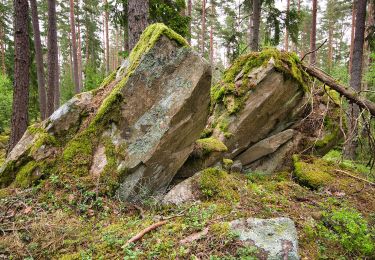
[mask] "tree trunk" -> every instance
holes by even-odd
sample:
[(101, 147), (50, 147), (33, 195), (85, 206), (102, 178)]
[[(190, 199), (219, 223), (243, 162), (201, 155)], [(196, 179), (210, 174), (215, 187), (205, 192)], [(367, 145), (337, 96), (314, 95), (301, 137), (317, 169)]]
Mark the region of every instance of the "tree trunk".
[[(188, 16), (191, 18), (192, 18), (192, 0), (188, 0)], [(191, 20), (190, 18), (189, 25), (189, 33), (188, 40), (190, 46), (191, 44), (192, 33)]]
[(48, 42), (47, 40), (48, 58), (48, 62), (47, 60), (48, 65), (48, 69), (47, 87), (48, 85), (47, 94), (47, 112), (46, 117), (50, 116), (55, 110), (55, 96), (59, 90), (56, 84), (58, 81), (58, 53), (57, 36), (56, 13), (56, 0), (47, 0), (48, 8), (48, 29), (47, 34)]
[(14, 87), (12, 112), (11, 129), (8, 151), (11, 151), (23, 135), (27, 128), (28, 122), (28, 108), (29, 86), (30, 49), (29, 48), (29, 38), (28, 29), (29, 21), (28, 0), (14, 0), (14, 35), (15, 53), (14, 76)]
[(333, 25), (331, 21), (329, 22), (328, 35), (328, 61), (327, 59), (328, 72), (330, 73), (332, 69), (333, 59)]
[(149, 0), (128, 0), (128, 32), (129, 50), (132, 50), (135, 46), (139, 39), (141, 34), (148, 25), (149, 4)]
[(312, 51), (311, 55), (310, 56), (310, 64), (313, 65), (316, 63), (316, 52), (314, 51), (316, 48), (316, 40), (317, 22), (317, 0), (313, 0), (312, 19), (312, 24), (310, 42), (310, 51)]
[(210, 63), (212, 67), (214, 63), (214, 44), (213, 40), (214, 28), (214, 22), (215, 8), (214, 1), (211, 0), (211, 17), (210, 34)]
[(354, 45), (355, 32), (356, 22), (356, 0), (353, 0), (352, 9), (352, 19), (351, 36), (350, 52), (349, 61), (349, 73), (351, 72), (352, 66), (353, 51)]
[(72, 37), (72, 41), (73, 61), (73, 74), (75, 90), (75, 93), (80, 93), (81, 91), (79, 86), (78, 67), (77, 45), (75, 26), (74, 7), (74, 0), (70, 0), (70, 26)]
[[(360, 91), (361, 87), (362, 74), (363, 56), (363, 50), (365, 34), (365, 28), (366, 12), (367, 0), (358, 0), (356, 10), (355, 35), (354, 40), (352, 61), (352, 65), (350, 73), (350, 87), (356, 91)], [(357, 122), (359, 115), (359, 109), (357, 105), (353, 105), (350, 109), (350, 114), (348, 130), (349, 130), (349, 139), (345, 146), (345, 150), (344, 154), (346, 158), (353, 159), (355, 158), (355, 156), (357, 145), (358, 126)]]
[(0, 37), (1, 43), (0, 41), (1, 58), (1, 62), (2, 72), (5, 76), (6, 72), (5, 57), (5, 34), (4, 29), (1, 25), (0, 30)]
[(105, 8), (104, 18), (105, 30), (105, 46), (106, 54), (105, 52), (106, 59), (105, 57), (106, 63), (106, 74), (108, 75), (110, 70), (109, 67), (110, 62), (109, 57), (109, 35), (108, 22), (109, 18), (108, 9), (108, 5), (107, 0), (104, 0)]
[[(284, 49), (285, 51), (289, 51), (289, 33), (287, 27), (285, 30), (285, 36)], [(286, 11), (287, 13), (286, 12), (287, 19), (289, 19), (290, 5), (290, 0), (287, 0), (287, 7)]]
[(259, 49), (259, 34), (260, 26), (261, 6), (261, 1), (259, 0), (253, 0), (252, 3), (253, 3), (252, 8), (251, 28), (250, 41), (250, 47), (251, 51), (258, 51)]
[(205, 47), (205, 43), (206, 25), (206, 0), (202, 0), (202, 15), (201, 20), (202, 18), (201, 25), (201, 53), (203, 57), (204, 55)]
[(38, 88), (39, 104), (42, 121), (46, 118), (46, 96), (45, 81), (45, 77), (43, 61), (43, 57), (41, 41), (40, 35), (39, 22), (37, 6), (36, 0), (30, 0), (30, 4), (32, 17), (32, 22), (34, 35), (35, 57), (37, 70)]
[(78, 10), (80, 1), (78, 0), (77, 7), (77, 28), (78, 46), (78, 51), (77, 55), (78, 61), (78, 72), (79, 84), (79, 88), (82, 92), (83, 87), (82, 68), (82, 48), (81, 37), (80, 22), (80, 18), (79, 13), (80, 15), (79, 8)]

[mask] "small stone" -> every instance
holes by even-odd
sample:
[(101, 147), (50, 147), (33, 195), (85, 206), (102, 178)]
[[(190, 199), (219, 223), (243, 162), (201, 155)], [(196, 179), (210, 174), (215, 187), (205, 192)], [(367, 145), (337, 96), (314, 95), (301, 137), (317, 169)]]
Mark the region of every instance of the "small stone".
[(231, 167), (230, 168), (230, 172), (232, 172), (241, 173), (243, 169), (243, 165), (242, 165), (241, 161), (237, 161), (239, 160), (235, 161)]

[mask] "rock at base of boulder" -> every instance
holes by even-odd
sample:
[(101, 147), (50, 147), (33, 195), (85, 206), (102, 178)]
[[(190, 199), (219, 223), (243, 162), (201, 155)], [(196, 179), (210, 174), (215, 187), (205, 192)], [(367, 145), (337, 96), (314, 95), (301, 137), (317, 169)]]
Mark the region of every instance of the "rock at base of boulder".
[(291, 219), (287, 218), (260, 219), (256, 218), (249, 218), (247, 219), (241, 219), (233, 221), (230, 224), (232, 231), (238, 233), (240, 241), (248, 242), (252, 245), (256, 246), (259, 250), (266, 253), (266, 257), (263, 259), (288, 259), (290, 260), (299, 259), (298, 252), (298, 241), (297, 232), (294, 223)]

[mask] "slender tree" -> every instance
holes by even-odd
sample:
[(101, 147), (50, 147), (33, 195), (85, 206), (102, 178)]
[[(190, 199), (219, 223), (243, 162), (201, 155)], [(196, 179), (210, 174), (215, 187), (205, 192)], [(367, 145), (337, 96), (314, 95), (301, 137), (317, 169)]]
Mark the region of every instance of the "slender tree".
[(202, 22), (201, 29), (202, 27), (201, 34), (201, 54), (204, 55), (205, 49), (205, 45), (206, 27), (206, 0), (202, 0)]
[(108, 20), (109, 20), (108, 15), (108, 5), (107, 0), (104, 0), (104, 16), (105, 34), (105, 50), (106, 70), (106, 74), (109, 74), (109, 63), (110, 65), (109, 56), (109, 37)]
[(48, 10), (48, 27), (47, 34), (48, 64), (48, 76), (47, 83), (48, 87), (47, 92), (47, 112), (46, 117), (50, 116), (54, 112), (56, 103), (56, 96), (58, 96), (59, 87), (58, 82), (59, 73), (58, 66), (58, 51), (57, 36), (56, 13), (56, 0), (47, 0)]
[(214, 36), (213, 38), (214, 32), (214, 24), (215, 8), (215, 4), (214, 0), (211, 0), (211, 7), (210, 24), (210, 62), (212, 67), (214, 63)]
[[(187, 14), (191, 19), (192, 15), (192, 0), (188, 0), (188, 9), (187, 7), (188, 14)], [(189, 26), (189, 30), (188, 41), (191, 46), (192, 31), (191, 26), (191, 21), (190, 19)]]
[(349, 73), (351, 72), (352, 66), (353, 53), (354, 45), (355, 32), (356, 22), (356, 1), (358, 0), (353, 0), (352, 9), (352, 18), (351, 35), (350, 53), (349, 62)]
[(73, 74), (75, 90), (75, 93), (79, 93), (81, 92), (79, 83), (78, 66), (78, 62), (77, 45), (75, 21), (74, 6), (74, 0), (70, 0), (70, 24), (72, 39), (73, 62)]
[(5, 56), (5, 34), (3, 26), (0, 25), (0, 43), (1, 59), (1, 65), (2, 69), (1, 69), (3, 74), (5, 75), (6, 73)]
[[(289, 33), (287, 27), (285, 29), (285, 36), (284, 49), (285, 51), (289, 51)], [(287, 7), (286, 12), (287, 18), (288, 18), (290, 10), (290, 0), (287, 0)]]
[(43, 57), (41, 41), (39, 25), (39, 20), (36, 0), (30, 0), (30, 4), (32, 21), (33, 27), (34, 37), (35, 55), (37, 71), (38, 87), (39, 102), (41, 117), (43, 121), (46, 117), (46, 96), (45, 81), (45, 77), (43, 61)]
[(12, 111), (11, 132), (9, 143), (9, 151), (11, 151), (23, 135), (27, 128), (28, 122), (28, 109), (29, 87), (29, 77), (30, 59), (29, 38), (28, 30), (29, 20), (29, 9), (27, 0), (14, 0), (14, 34), (15, 54), (14, 77), (14, 82), (13, 105)]
[(132, 50), (138, 41), (144, 29), (148, 26), (149, 8), (149, 1), (147, 0), (128, 0), (128, 30), (129, 36), (128, 34), (129, 49)]
[(81, 34), (80, 11), (79, 7), (80, 5), (80, 1), (78, 0), (77, 3), (77, 35), (78, 51), (77, 55), (78, 63), (78, 72), (79, 86), (80, 92), (83, 88), (82, 67), (82, 51)]
[(317, 23), (317, 0), (313, 0), (312, 2), (313, 6), (312, 11), (312, 24), (311, 28), (310, 47), (310, 51), (312, 52), (310, 56), (310, 64), (314, 65), (316, 62), (316, 51), (315, 53), (316, 45), (316, 41)]
[[(365, 38), (365, 30), (366, 12), (367, 0), (358, 0), (356, 6), (356, 13), (355, 32), (353, 50), (352, 65), (350, 73), (350, 87), (357, 91), (361, 90), (362, 71), (363, 61), (363, 50)], [(357, 137), (358, 131), (357, 126), (357, 122), (359, 114), (359, 109), (357, 105), (352, 105), (350, 109), (350, 122), (349, 124), (350, 138), (345, 146), (345, 156), (350, 159), (354, 159), (357, 146)]]
[(251, 22), (250, 45), (250, 49), (253, 51), (258, 51), (259, 49), (259, 35), (260, 27), (261, 7), (261, 0), (253, 0), (252, 3), (252, 9)]

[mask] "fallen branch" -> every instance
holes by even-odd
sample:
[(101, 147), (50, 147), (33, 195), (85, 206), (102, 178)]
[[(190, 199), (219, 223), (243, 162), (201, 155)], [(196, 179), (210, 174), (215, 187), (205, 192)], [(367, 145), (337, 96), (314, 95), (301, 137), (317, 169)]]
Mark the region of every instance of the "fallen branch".
[(346, 87), (338, 82), (333, 78), (321, 70), (315, 67), (302, 63), (302, 66), (305, 71), (310, 75), (318, 79), (322, 82), (324, 83), (332, 89), (336, 91), (341, 95), (348, 99), (351, 102), (356, 104), (363, 109), (367, 110), (372, 114), (370, 115), (375, 116), (375, 103), (372, 102), (367, 99), (362, 97), (356, 92)]
[(146, 234), (150, 232), (167, 223), (169, 221), (165, 220), (163, 221), (162, 221), (155, 223), (152, 225), (144, 229), (140, 232), (127, 241), (125, 245), (126, 246), (139, 240)]
[(307, 55), (311, 54), (318, 51), (327, 41), (327, 39), (325, 39), (325, 41), (318, 47), (314, 50), (308, 52), (302, 57), (301, 61), (303, 61)]
[(183, 244), (188, 244), (197, 240), (199, 240), (208, 234), (209, 229), (208, 227), (203, 230), (199, 232), (195, 233), (191, 235), (190, 235), (184, 239), (180, 240), (180, 244), (185, 245)]
[(372, 182), (362, 178), (358, 177), (347, 172), (342, 170), (336, 169), (335, 171), (346, 175), (358, 180), (365, 182), (373, 186), (375, 186), (375, 183)]

